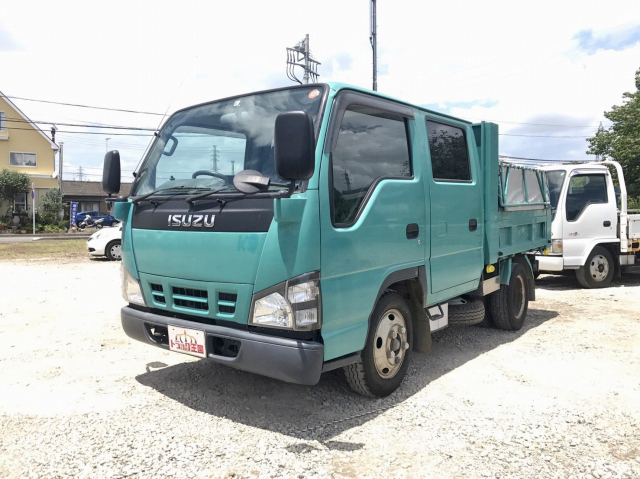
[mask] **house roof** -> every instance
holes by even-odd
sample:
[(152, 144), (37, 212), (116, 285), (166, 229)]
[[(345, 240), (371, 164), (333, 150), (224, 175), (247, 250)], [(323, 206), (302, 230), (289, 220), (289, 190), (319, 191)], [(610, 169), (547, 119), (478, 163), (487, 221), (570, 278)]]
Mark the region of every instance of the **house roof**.
[[(108, 195), (103, 191), (101, 182), (89, 181), (74, 181), (62, 180), (62, 192), (64, 197), (102, 197), (106, 198)], [(122, 183), (120, 189), (119, 195), (128, 195), (131, 189), (132, 183)]]
[(55, 143), (25, 114), (6, 96), (0, 91), (0, 96), (6, 102), (25, 120), (39, 133), (48, 141), (52, 148), (52, 149), (57, 151), (59, 149), (56, 143)]

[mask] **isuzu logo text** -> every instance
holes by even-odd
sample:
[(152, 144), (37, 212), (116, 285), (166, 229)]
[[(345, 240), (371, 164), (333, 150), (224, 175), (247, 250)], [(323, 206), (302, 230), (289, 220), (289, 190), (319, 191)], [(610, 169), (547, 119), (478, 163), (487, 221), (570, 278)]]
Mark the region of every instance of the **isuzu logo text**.
[(215, 215), (205, 215), (197, 214), (195, 215), (168, 215), (168, 226), (173, 227), (199, 227), (212, 228), (214, 225)]

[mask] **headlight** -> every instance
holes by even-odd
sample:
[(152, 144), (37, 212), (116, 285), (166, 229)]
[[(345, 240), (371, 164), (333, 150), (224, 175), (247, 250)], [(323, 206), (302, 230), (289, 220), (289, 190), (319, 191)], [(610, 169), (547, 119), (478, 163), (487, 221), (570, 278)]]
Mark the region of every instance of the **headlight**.
[(293, 317), (292, 311), (290, 306), (281, 293), (275, 292), (255, 301), (253, 320), (253, 324), (282, 328), (291, 329)]
[(136, 304), (146, 306), (146, 302), (145, 301), (139, 284), (137, 280), (134, 279), (126, 269), (122, 263), (121, 266), (122, 292), (123, 297), (127, 302)]
[(270, 327), (300, 331), (319, 329), (321, 325), (321, 303), (320, 280), (319, 271), (299, 276), (254, 295), (252, 313), (249, 323), (258, 326)]
[(552, 253), (562, 253), (563, 251), (563, 244), (562, 240), (556, 239), (557, 240), (552, 240), (552, 245), (551, 249)]

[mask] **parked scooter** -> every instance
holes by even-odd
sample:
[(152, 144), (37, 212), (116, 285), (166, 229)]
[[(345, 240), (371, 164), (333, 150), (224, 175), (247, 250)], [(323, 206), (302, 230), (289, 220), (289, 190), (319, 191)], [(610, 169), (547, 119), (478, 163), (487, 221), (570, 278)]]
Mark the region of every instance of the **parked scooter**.
[(89, 215), (85, 215), (85, 217), (81, 222), (77, 224), (78, 229), (82, 230), (86, 228), (87, 227), (94, 227), (98, 229), (102, 228), (103, 224), (104, 218), (100, 218), (94, 221), (91, 220), (91, 216)]

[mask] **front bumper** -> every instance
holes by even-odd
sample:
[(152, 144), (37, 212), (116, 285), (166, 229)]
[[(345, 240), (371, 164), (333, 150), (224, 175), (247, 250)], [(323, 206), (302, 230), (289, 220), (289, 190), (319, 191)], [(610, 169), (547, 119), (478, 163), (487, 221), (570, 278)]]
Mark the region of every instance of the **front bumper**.
[[(315, 385), (319, 380), (323, 365), (324, 346), (319, 343), (271, 336), (214, 325), (174, 318), (137, 310), (127, 306), (121, 309), (121, 320), (124, 331), (131, 338), (166, 349), (170, 347), (152, 335), (151, 328), (158, 326), (165, 327), (169, 325), (205, 331), (208, 359), (221, 364), (288, 382), (309, 385)], [(232, 357), (214, 354), (213, 341), (230, 340), (240, 344), (236, 356)]]
[(87, 250), (90, 255), (97, 256), (103, 256), (105, 255), (104, 246), (100, 247), (97, 246), (97, 242), (95, 241), (87, 241), (86, 246)]
[(538, 271), (545, 272), (545, 271), (558, 272), (564, 270), (564, 263), (563, 256), (559, 255), (555, 256), (551, 255), (536, 255), (535, 259), (537, 260), (538, 264)]

